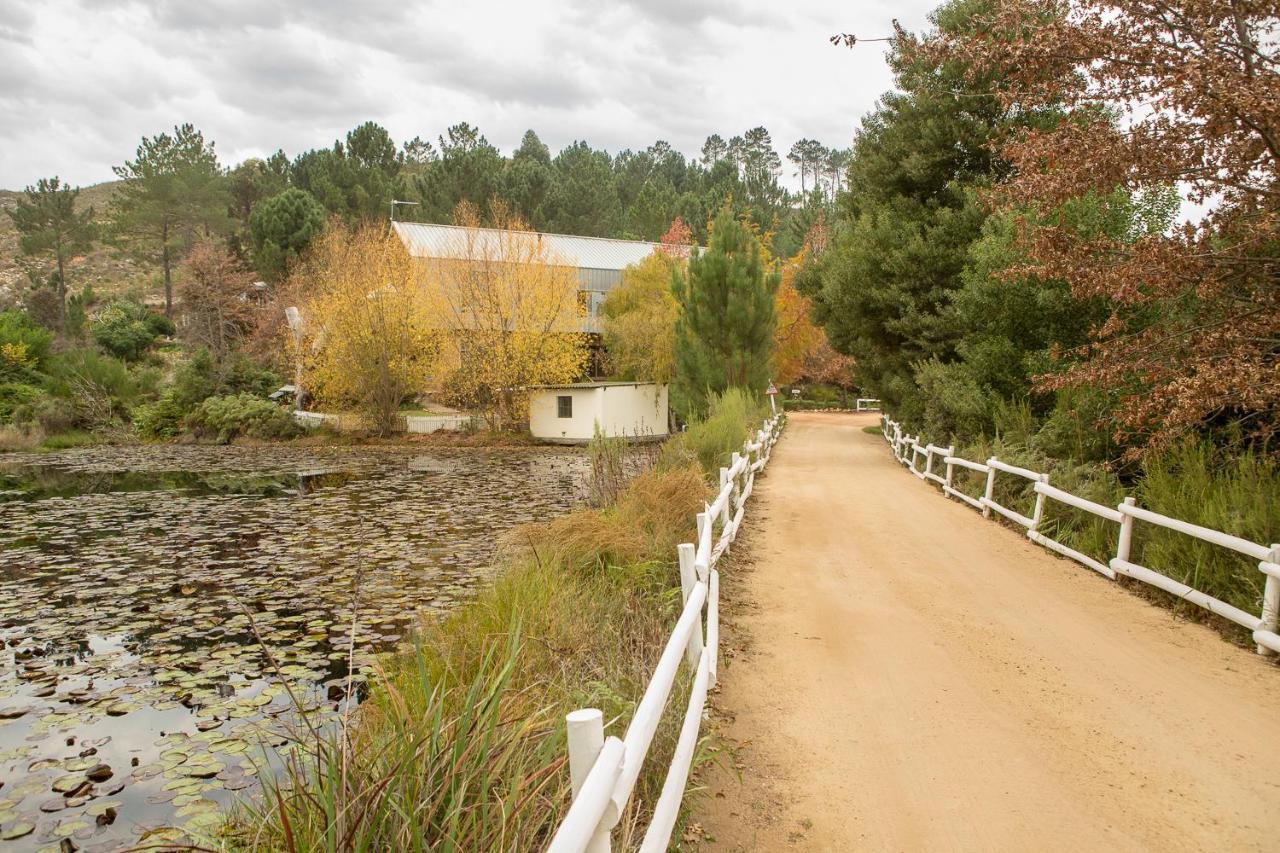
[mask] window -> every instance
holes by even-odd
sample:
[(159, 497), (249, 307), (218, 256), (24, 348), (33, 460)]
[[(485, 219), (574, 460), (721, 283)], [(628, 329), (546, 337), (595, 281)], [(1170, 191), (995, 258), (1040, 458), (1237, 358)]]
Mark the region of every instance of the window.
[(557, 397), (557, 412), (559, 418), (573, 418), (572, 407), (573, 399), (571, 395), (561, 395)]

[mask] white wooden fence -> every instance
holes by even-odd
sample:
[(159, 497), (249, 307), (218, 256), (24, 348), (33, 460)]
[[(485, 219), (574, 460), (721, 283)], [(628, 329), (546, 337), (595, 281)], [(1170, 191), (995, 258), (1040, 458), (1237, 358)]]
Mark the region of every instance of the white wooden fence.
[(879, 398), (856, 398), (855, 407), (855, 411), (879, 411), (881, 407)]
[(755, 475), (765, 467), (784, 424), (782, 414), (768, 420), (720, 472), (720, 490), (715, 500), (696, 516), (697, 544), (680, 544), (677, 549), (684, 607), (623, 738), (604, 737), (602, 711), (582, 708), (567, 715), (567, 736), (573, 803), (549, 845), (548, 853), (608, 853), (610, 837), (629, 800), (671, 692), (682, 656), (695, 675), (674, 754), (640, 850), (649, 853), (666, 850), (678, 815), (699, 734), (707, 692), (716, 683), (719, 633), (718, 610), (719, 582), (717, 563), (733, 542), (742, 523), (746, 501), (752, 493)]
[[(906, 434), (898, 423), (882, 414), (882, 432), (898, 460), (919, 478), (938, 483), (947, 496), (954, 497), (980, 510), (985, 518), (993, 511), (1027, 529), (1028, 539), (1078, 562), (1113, 580), (1121, 574), (1164, 590), (1248, 629), (1260, 655), (1280, 653), (1280, 544), (1264, 545), (1173, 518), (1136, 506), (1135, 498), (1129, 497), (1113, 509), (1049, 485), (1049, 475), (1005, 463), (994, 457), (980, 463), (954, 456), (954, 448), (920, 443), (920, 437)], [(1136, 521), (1157, 525), (1235, 551), (1259, 562), (1258, 569), (1266, 575), (1259, 617), (1130, 560), (1133, 532)], [(1106, 565), (1039, 532), (1046, 501), (1054, 500), (1118, 524), (1115, 555)], [(994, 486), (998, 472), (1031, 480), (1036, 498), (1029, 517), (994, 500)], [(974, 498), (953, 487), (953, 476), (956, 466), (986, 474), (984, 497)], [(936, 464), (944, 466), (940, 474)]]

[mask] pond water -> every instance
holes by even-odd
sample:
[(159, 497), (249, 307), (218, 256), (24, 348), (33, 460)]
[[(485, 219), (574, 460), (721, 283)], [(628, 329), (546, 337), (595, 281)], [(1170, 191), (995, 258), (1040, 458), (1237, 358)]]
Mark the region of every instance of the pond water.
[(153, 446), (79, 449), (50, 455), (0, 454), (0, 850), (111, 850), (172, 837), (163, 827), (207, 828), (218, 820), (218, 807), (253, 785), (257, 767), (281, 745), (298, 715), (278, 673), (321, 724), (361, 698), (376, 654), (400, 646), (416, 618), (448, 609), (469, 595), (489, 572), (496, 536), (515, 525), (564, 513), (583, 498), (588, 464), (573, 450), (418, 450), (383, 448), (231, 448)]

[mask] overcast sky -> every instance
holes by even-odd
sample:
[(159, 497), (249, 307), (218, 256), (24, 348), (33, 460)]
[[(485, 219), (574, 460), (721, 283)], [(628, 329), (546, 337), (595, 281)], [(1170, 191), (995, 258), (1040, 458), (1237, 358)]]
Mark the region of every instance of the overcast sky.
[(282, 148), (290, 155), (328, 144), (364, 120), (376, 120), (400, 143), (417, 135), (433, 141), (448, 125), (468, 120), (507, 154), (532, 127), (554, 151), (578, 138), (612, 151), (665, 139), (687, 154), (696, 154), (708, 133), (730, 136), (763, 123), (783, 156), (796, 138), (811, 136), (830, 146), (848, 146), (858, 120), (890, 84), (882, 42), (850, 49), (828, 46), (827, 36), (843, 30), (865, 37), (888, 35), (893, 16), (911, 30), (921, 29), (934, 0), (783, 0), (468, 0), (459, 3), (406, 0), (152, 0), (0, 0), (0, 187), (15, 190), (53, 173), (79, 185), (112, 179), (111, 166), (132, 157), (140, 138), (188, 121), (205, 131), (226, 166)]

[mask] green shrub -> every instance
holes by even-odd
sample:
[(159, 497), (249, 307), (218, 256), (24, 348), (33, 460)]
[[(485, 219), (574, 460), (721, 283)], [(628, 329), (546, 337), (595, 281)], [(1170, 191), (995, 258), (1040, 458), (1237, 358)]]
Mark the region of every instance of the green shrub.
[(294, 437), (301, 431), (290, 413), (270, 401), (247, 394), (208, 397), (186, 417), (185, 424), (197, 438), (211, 439), (225, 444), (240, 436), (261, 439), (277, 439)]
[(684, 448), (693, 456), (710, 479), (715, 479), (718, 469), (729, 465), (731, 454), (739, 451), (747, 438), (763, 419), (765, 411), (758, 400), (740, 388), (731, 388), (711, 398), (708, 416), (703, 420), (690, 424), (683, 437)]
[(16, 382), (0, 382), (0, 424), (6, 424), (15, 422), (15, 415), (21, 415), (23, 410), (33, 405), (40, 399), (45, 396), (45, 392), (39, 388), (32, 385)]
[(0, 312), (0, 381), (17, 382), (27, 384), (38, 384), (39, 372), (44, 366), (52, 339), (52, 334), (34, 323), (25, 312), (9, 310)]
[(171, 335), (176, 330), (169, 319), (148, 309), (140, 303), (124, 300), (113, 303), (101, 312), (91, 325), (92, 338), (108, 353), (127, 361), (139, 361), (160, 335)]
[(47, 435), (71, 430), (77, 423), (77, 413), (73, 401), (43, 393), (39, 398), (16, 409), (13, 415), (14, 424), (36, 425)]

